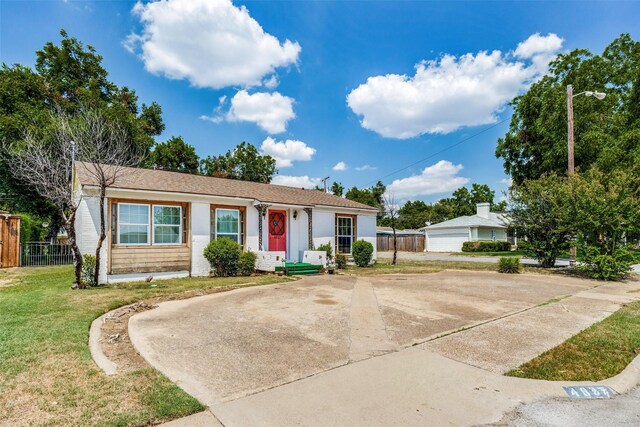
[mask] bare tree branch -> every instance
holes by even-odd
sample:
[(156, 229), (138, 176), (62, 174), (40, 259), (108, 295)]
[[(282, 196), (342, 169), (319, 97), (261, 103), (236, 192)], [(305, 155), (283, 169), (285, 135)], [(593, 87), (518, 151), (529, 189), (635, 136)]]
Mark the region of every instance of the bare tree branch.
[(398, 207), (395, 198), (394, 193), (390, 192), (386, 192), (384, 197), (386, 216), (391, 219), (391, 225), (393, 233), (393, 244), (394, 248), (392, 264), (395, 265), (397, 262), (397, 240), (396, 229), (398, 214)]

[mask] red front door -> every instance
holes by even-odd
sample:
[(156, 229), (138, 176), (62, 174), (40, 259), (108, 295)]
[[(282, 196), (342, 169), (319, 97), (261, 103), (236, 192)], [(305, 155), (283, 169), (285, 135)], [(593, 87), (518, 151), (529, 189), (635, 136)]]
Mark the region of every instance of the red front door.
[(270, 210), (268, 215), (269, 221), (269, 240), (268, 247), (269, 251), (282, 251), (286, 252), (286, 212), (282, 211)]

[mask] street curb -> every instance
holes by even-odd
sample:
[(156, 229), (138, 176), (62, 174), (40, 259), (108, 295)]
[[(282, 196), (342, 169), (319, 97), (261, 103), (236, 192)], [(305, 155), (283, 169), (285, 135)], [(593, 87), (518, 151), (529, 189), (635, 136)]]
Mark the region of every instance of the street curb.
[(615, 376), (601, 381), (601, 382), (609, 387), (619, 394), (623, 394), (640, 384), (640, 355), (638, 355), (630, 362), (624, 370)]
[(117, 365), (107, 358), (105, 354), (103, 353), (100, 342), (101, 332), (101, 328), (104, 323), (106, 318), (110, 312), (104, 314), (93, 321), (90, 327), (89, 334), (89, 339), (88, 343), (91, 355), (97, 366), (104, 371), (106, 375), (113, 375), (117, 373)]

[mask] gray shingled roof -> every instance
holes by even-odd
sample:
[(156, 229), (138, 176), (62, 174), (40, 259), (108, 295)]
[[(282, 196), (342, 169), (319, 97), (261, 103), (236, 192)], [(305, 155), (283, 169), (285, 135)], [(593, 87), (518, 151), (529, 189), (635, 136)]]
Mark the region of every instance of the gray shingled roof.
[(484, 227), (507, 228), (509, 221), (505, 214), (499, 214), (491, 212), (488, 218), (484, 218), (477, 215), (467, 216), (463, 216), (428, 226), (426, 229), (454, 228), (467, 227)]
[[(376, 208), (320, 191), (277, 185), (252, 182), (166, 171), (137, 168), (122, 168), (119, 179), (110, 188), (154, 191), (229, 197), (235, 197), (256, 200), (265, 203), (287, 204), (303, 206), (326, 206), (377, 211)], [(95, 179), (88, 169), (92, 167), (90, 163), (76, 162), (76, 175), (81, 185), (96, 185)]]

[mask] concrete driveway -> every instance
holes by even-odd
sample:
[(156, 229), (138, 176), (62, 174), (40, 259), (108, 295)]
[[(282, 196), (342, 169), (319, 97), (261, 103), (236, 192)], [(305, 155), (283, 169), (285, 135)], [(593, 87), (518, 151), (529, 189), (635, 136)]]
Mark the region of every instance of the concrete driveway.
[[(496, 421), (520, 402), (548, 396), (562, 396), (562, 390), (555, 382), (533, 387), (531, 381), (503, 377), (498, 374), (520, 365), (616, 310), (621, 305), (640, 298), (639, 283), (604, 284), (557, 276), (530, 275), (508, 276), (490, 272), (446, 271), (427, 275), (389, 275), (373, 277), (327, 276), (307, 277), (297, 282), (245, 289), (161, 304), (159, 308), (132, 316), (128, 329), (133, 343), (146, 360), (209, 407), (224, 425), (382, 425), (401, 420), (401, 424), (452, 422), (461, 426)], [(460, 415), (459, 405), (477, 406), (477, 410)]]

